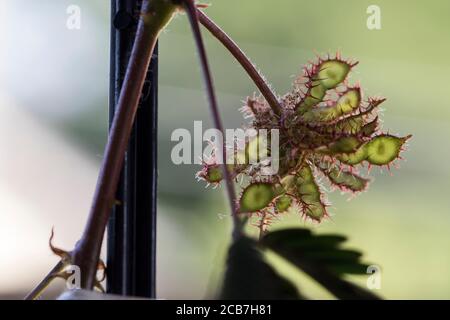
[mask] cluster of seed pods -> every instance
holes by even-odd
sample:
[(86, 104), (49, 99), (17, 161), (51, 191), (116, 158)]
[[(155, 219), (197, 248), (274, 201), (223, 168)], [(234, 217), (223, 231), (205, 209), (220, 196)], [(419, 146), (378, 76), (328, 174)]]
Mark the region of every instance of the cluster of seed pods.
[[(238, 198), (237, 212), (261, 217), (258, 227), (263, 228), (281, 214), (293, 211), (308, 219), (319, 222), (329, 216), (327, 209), (329, 205), (320, 182), (324, 176), (328, 183), (344, 192), (355, 194), (366, 190), (370, 179), (359, 174), (361, 167), (371, 168), (371, 166), (390, 166), (399, 158), (406, 142), (412, 136), (398, 137), (381, 131), (378, 113), (380, 104), (386, 99), (371, 97), (364, 99), (360, 85), (349, 85), (349, 74), (356, 64), (342, 59), (338, 56), (334, 57), (320, 58), (304, 67), (302, 75), (295, 80), (293, 90), (281, 98), (282, 114), (277, 116), (263, 97), (248, 98), (242, 110), (251, 119), (250, 128), (272, 130), (279, 129), (279, 170), (277, 174), (269, 177), (262, 175), (258, 168), (245, 161), (238, 165), (228, 165), (228, 169), (236, 179), (240, 176), (245, 177), (246, 185)], [(219, 184), (223, 177), (220, 167), (212, 155), (197, 176), (211, 184)], [(248, 142), (241, 156), (249, 156), (249, 150), (254, 149), (255, 140)]]

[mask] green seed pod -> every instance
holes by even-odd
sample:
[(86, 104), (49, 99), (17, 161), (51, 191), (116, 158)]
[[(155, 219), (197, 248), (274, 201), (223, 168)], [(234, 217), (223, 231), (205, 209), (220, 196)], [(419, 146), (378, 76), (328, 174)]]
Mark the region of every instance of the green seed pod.
[(365, 113), (361, 113), (356, 115), (345, 118), (333, 124), (323, 126), (325, 132), (329, 133), (333, 133), (339, 135), (339, 134), (356, 135), (360, 133), (366, 124), (366, 120), (367, 115)]
[(403, 145), (410, 136), (404, 138), (400, 138), (390, 135), (382, 135), (374, 138), (370, 141), (364, 146), (367, 151), (367, 161), (374, 165), (386, 165), (390, 163), (396, 159), (401, 151)]
[(359, 133), (363, 127), (364, 125), (364, 118), (363, 116), (359, 116), (357, 117), (349, 117), (351, 118), (341, 120), (334, 125), (331, 125), (327, 127), (327, 132), (332, 132), (338, 134), (347, 134), (354, 135)]
[(349, 154), (343, 154), (336, 157), (342, 162), (349, 165), (356, 165), (366, 160), (371, 164), (380, 166), (387, 165), (396, 159), (399, 155), (404, 144), (411, 136), (401, 138), (390, 135), (381, 135), (374, 138), (360, 147), (356, 152)]
[(360, 105), (361, 101), (361, 93), (359, 88), (353, 88), (344, 93), (333, 106), (325, 107), (320, 107), (312, 109), (303, 114), (303, 120), (307, 122), (329, 122), (337, 120), (342, 117), (346, 115), (350, 114), (357, 110)]
[(308, 90), (301, 102), (296, 105), (297, 113), (302, 114), (306, 112), (319, 103), (322, 102), (327, 90), (334, 89), (346, 79), (353, 65), (338, 59), (334, 59), (332, 60), (321, 60), (316, 64), (312, 66), (311, 70), (306, 69), (306, 76), (308, 79), (307, 83), (305, 84)]
[(307, 216), (312, 219), (319, 222), (326, 216), (327, 216), (327, 212), (325, 206), (319, 201), (315, 201), (307, 199), (306, 196), (304, 200), (307, 204), (305, 212), (306, 216)]
[(329, 180), (332, 184), (336, 186), (343, 191), (361, 192), (365, 190), (369, 182), (369, 180), (362, 177), (347, 170), (340, 170), (339, 168), (335, 167), (324, 168), (324, 165), (321, 165), (319, 168)]
[(314, 220), (319, 221), (327, 215), (325, 206), (322, 202), (322, 197), (320, 189), (314, 177), (311, 169), (309, 165), (305, 164), (298, 172), (296, 176), (297, 194), (304, 209), (304, 214)]
[[(238, 182), (237, 177), (241, 176), (251, 181), (271, 181), (269, 182), (253, 182), (243, 190), (237, 206), (240, 212), (257, 215), (261, 220), (260, 226), (266, 226), (276, 214), (292, 211), (319, 222), (328, 215), (325, 195), (322, 191), (315, 174), (320, 171), (319, 177), (325, 178), (334, 186), (345, 192), (356, 193), (366, 189), (370, 180), (355, 174), (356, 166), (364, 163), (381, 166), (388, 165), (398, 157), (408, 137), (402, 138), (389, 135), (380, 135), (379, 127), (378, 106), (386, 100), (380, 97), (371, 97), (363, 101), (362, 92), (358, 85), (353, 87), (347, 81), (348, 75), (355, 64), (342, 61), (338, 54), (335, 59), (321, 59), (306, 66), (303, 73), (295, 82), (293, 91), (280, 97), (281, 110), (272, 111), (270, 104), (262, 97), (248, 99), (242, 111), (252, 119), (248, 129), (279, 130), (278, 170), (276, 175), (267, 177), (262, 170), (263, 166), (256, 163), (261, 161), (260, 157), (271, 156), (270, 136), (266, 142), (260, 136), (247, 139), (244, 147), (234, 153), (234, 164), (226, 164), (234, 183)], [(224, 178), (220, 167), (212, 156), (196, 176), (216, 185)]]
[(350, 116), (340, 120), (338, 122), (328, 125), (323, 126), (323, 132), (329, 133), (340, 134), (346, 134), (353, 135), (360, 134), (363, 136), (370, 136), (375, 133), (378, 128), (378, 117), (371, 121), (372, 122), (367, 123), (367, 117), (386, 99), (369, 98), (369, 102), (365, 110), (355, 115)]
[(353, 166), (362, 163), (367, 157), (367, 149), (363, 146), (362, 146), (354, 152), (352, 153), (345, 154), (340, 154), (336, 156), (337, 159), (343, 163)]
[[(197, 178), (201, 180), (205, 180), (207, 182), (211, 184), (216, 184), (220, 183), (223, 179), (223, 174), (221, 165), (217, 164), (205, 164), (203, 169), (196, 174)], [(233, 179), (239, 174), (243, 172), (247, 167), (246, 165), (232, 164), (226, 164), (227, 168)]]
[(292, 198), (286, 195), (283, 195), (276, 199), (275, 206), (276, 212), (281, 213), (286, 212), (290, 207), (292, 203)]
[(303, 164), (301, 168), (299, 170), (296, 175), (296, 182), (299, 183), (309, 182), (313, 180), (314, 179), (312, 171), (309, 165), (307, 164)]
[(265, 208), (269, 205), (276, 195), (274, 190), (274, 186), (269, 183), (252, 183), (244, 190), (240, 199), (240, 212), (246, 213), (247, 212), (256, 212), (261, 210)]
[(281, 184), (286, 192), (292, 192), (296, 187), (295, 182), (296, 184), (296, 179), (295, 175), (288, 175), (282, 178), (284, 179), (281, 180)]
[(374, 120), (364, 125), (361, 129), (361, 134), (366, 137), (369, 137), (373, 135), (377, 130), (378, 126), (378, 118), (377, 116)]
[(315, 81), (313, 84), (312, 88), (309, 90), (308, 94), (302, 102), (298, 107), (300, 114), (311, 108), (321, 102), (325, 96), (326, 92), (326, 88), (319, 82)]
[(358, 138), (354, 136), (347, 136), (349, 137), (344, 137), (340, 138), (326, 147), (322, 147), (317, 150), (321, 152), (322, 153), (335, 156), (335, 155), (344, 154), (348, 154), (356, 152), (362, 144), (363, 142)]
[(220, 165), (213, 165), (209, 166), (205, 166), (205, 167), (198, 175), (209, 183), (218, 183), (223, 179), (223, 175), (222, 170)]
[(332, 89), (336, 87), (345, 80), (351, 69), (351, 65), (346, 62), (338, 60), (329, 60), (323, 62), (320, 66), (318, 76), (322, 85), (327, 89)]

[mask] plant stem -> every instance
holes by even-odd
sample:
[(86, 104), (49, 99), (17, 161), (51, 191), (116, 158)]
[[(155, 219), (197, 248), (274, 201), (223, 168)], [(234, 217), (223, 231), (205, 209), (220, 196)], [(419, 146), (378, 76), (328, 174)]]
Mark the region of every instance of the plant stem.
[(61, 260), (60, 260), (40, 283), (23, 299), (26, 300), (36, 300), (40, 295), (48, 286), (51, 282), (56, 276), (56, 274), (62, 271), (65, 267), (65, 263)]
[[(184, 5), (191, 25), (203, 73), (203, 76), (207, 93), (208, 101), (215, 127), (221, 132), (223, 137), (225, 137), (225, 133), (219, 111), (212, 77), (203, 40), (200, 29), (198, 12), (193, 0), (184, 0)], [(236, 195), (233, 180), (231, 174), (226, 165), (226, 145), (222, 140), (222, 170), (225, 180), (228, 195), (229, 203), (232, 214), (234, 224), (233, 237), (238, 237), (242, 234), (243, 222), (237, 214), (236, 205)]]
[(274, 113), (280, 116), (282, 113), (282, 108), (279, 101), (274, 93), (267, 83), (267, 82), (255, 67), (251, 61), (239, 47), (223, 30), (201, 11), (197, 9), (197, 15), (200, 22), (223, 44), (241, 65), (245, 70), (258, 88), (272, 109)]
[(266, 230), (266, 221), (267, 213), (265, 212), (263, 212), (260, 220), (259, 229), (259, 241), (261, 241), (265, 234)]
[(171, 19), (177, 7), (172, 1), (162, 0), (144, 0), (143, 2), (134, 45), (119, 98), (103, 160), (91, 209), (83, 234), (72, 253), (72, 263), (80, 267), (81, 275), (81, 287), (88, 290), (93, 289), (103, 237), (111, 209), (114, 204), (116, 190), (136, 112), (139, 100), (152, 54), (160, 32)]

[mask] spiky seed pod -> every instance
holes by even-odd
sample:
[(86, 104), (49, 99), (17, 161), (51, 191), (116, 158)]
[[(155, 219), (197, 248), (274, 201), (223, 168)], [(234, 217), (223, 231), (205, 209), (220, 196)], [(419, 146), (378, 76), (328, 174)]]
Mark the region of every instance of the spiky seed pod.
[(404, 144), (411, 136), (400, 138), (390, 135), (381, 135), (376, 137), (371, 140), (364, 146), (367, 150), (367, 161), (372, 164), (380, 166), (383, 165), (387, 165), (399, 157), (401, 149)]
[(324, 122), (330, 122), (335, 121), (346, 115), (351, 114), (356, 111), (360, 107), (361, 99), (361, 93), (359, 88), (352, 88), (344, 92), (334, 104), (330, 106), (314, 108), (304, 113), (302, 116), (303, 121), (311, 123)]
[(197, 173), (197, 177), (206, 181), (211, 184), (219, 183), (223, 178), (222, 168), (218, 164), (210, 165), (205, 164), (203, 170)]
[(290, 196), (286, 195), (283, 195), (276, 199), (275, 205), (275, 209), (277, 213), (283, 213), (289, 210), (292, 204), (292, 199)]
[(320, 170), (333, 186), (335, 186), (344, 192), (360, 192), (365, 191), (370, 181), (370, 180), (362, 177), (355, 173), (349, 170), (342, 169), (335, 165), (329, 162), (316, 162), (316, 167)]
[(271, 203), (275, 196), (275, 191), (273, 185), (268, 183), (251, 183), (248, 187), (244, 189), (239, 201), (240, 208), (240, 212), (245, 213), (250, 213), (259, 211), (267, 207)]
[(401, 138), (390, 135), (380, 135), (373, 138), (361, 146), (356, 151), (351, 153), (338, 155), (337, 158), (342, 162), (349, 165), (356, 165), (366, 161), (373, 165), (381, 166), (389, 164), (399, 157), (401, 151), (404, 144), (411, 136), (411, 135)]
[(358, 137), (352, 136), (344, 136), (339, 138), (331, 143), (326, 147), (325, 147), (323, 151), (320, 149), (320, 147), (318, 151), (322, 151), (322, 152), (331, 155), (335, 156), (333, 155), (352, 153), (356, 151), (362, 144), (363, 143)]
[(359, 113), (341, 119), (334, 123), (326, 125), (321, 125), (315, 128), (321, 131), (319, 132), (326, 133), (332, 133), (336, 135), (344, 135), (342, 134), (369, 136), (374, 133), (375, 133), (378, 128), (378, 116), (374, 118), (374, 120), (370, 121), (371, 115), (381, 103), (385, 101), (385, 99), (381, 99), (369, 98), (368, 104), (364, 107), (361, 105), (359, 109)]
[(365, 120), (363, 116), (359, 116), (355, 117), (349, 117), (349, 118), (338, 121), (337, 123), (326, 126), (323, 127), (325, 133), (326, 132), (331, 134), (340, 135), (344, 135), (346, 134), (351, 135), (355, 135), (359, 133), (364, 125), (365, 125)]
[[(318, 182), (317, 175), (324, 176), (329, 183), (342, 191), (354, 194), (366, 190), (370, 180), (358, 174), (357, 166), (365, 163), (378, 166), (388, 166), (398, 158), (406, 142), (412, 136), (400, 137), (380, 132), (379, 106), (386, 99), (369, 97), (365, 102), (359, 85), (353, 86), (348, 85), (348, 78), (352, 69), (356, 64), (337, 58), (321, 59), (305, 68), (302, 77), (296, 80), (294, 90), (282, 98), (283, 113), (279, 116), (274, 114), (269, 105), (262, 97), (248, 98), (243, 109), (244, 113), (252, 119), (250, 129), (279, 129), (279, 170), (277, 176), (263, 177), (259, 167), (252, 164), (249, 159), (256, 158), (262, 145), (257, 137), (246, 144), (244, 150), (235, 153), (240, 164), (227, 165), (234, 178), (240, 175), (248, 177), (251, 182), (243, 191), (238, 203), (240, 212), (251, 213), (259, 217), (264, 216), (264, 230), (277, 214), (296, 210), (300, 214), (315, 221), (321, 221), (328, 216), (326, 198)], [(210, 161), (197, 176), (213, 184), (218, 184), (222, 179), (220, 168), (214, 161)]]
[(305, 110), (307, 110), (321, 102), (325, 96), (326, 92), (326, 90), (319, 82), (315, 81), (314, 81), (308, 91), (307, 95), (303, 101), (298, 105), (298, 108), (302, 114)]
[[(305, 67), (303, 77), (307, 80), (303, 84), (307, 91), (298, 104), (296, 104), (295, 109), (297, 113), (302, 114), (323, 101), (327, 91), (335, 88), (345, 81), (353, 65), (336, 57), (335, 59), (326, 59), (324, 60), (320, 59), (309, 68)], [(299, 91), (303, 91), (300, 87)]]
[(326, 207), (323, 201), (323, 196), (319, 186), (313, 174), (311, 167), (305, 163), (296, 174), (296, 180), (297, 196), (302, 208), (303, 214), (312, 219), (319, 222), (327, 215)]
[(367, 157), (367, 149), (362, 147), (352, 153), (344, 154), (340, 154), (335, 157), (341, 162), (350, 166), (354, 166), (359, 164), (363, 162)]
[(375, 119), (368, 123), (363, 126), (360, 131), (361, 135), (365, 137), (369, 137), (373, 135), (376, 132), (379, 125), (378, 121), (378, 117), (375, 118)]
[(322, 86), (328, 90), (335, 88), (344, 81), (349, 73), (352, 66), (345, 61), (341, 61), (337, 59), (332, 60), (328, 60), (321, 63), (319, 68), (318, 77)]

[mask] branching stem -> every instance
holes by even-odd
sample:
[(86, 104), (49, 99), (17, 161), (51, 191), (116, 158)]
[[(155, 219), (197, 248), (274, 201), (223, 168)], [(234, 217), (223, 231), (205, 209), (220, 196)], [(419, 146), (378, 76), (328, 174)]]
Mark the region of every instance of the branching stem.
[[(153, 52), (160, 33), (172, 17), (178, 8), (175, 2), (166, 0), (143, 0), (135, 40), (121, 90), (104, 155), (90, 212), (81, 238), (77, 243), (74, 250), (70, 252), (70, 263), (79, 267), (81, 274), (81, 289), (92, 290), (95, 284), (100, 252), (104, 234), (111, 210), (115, 202), (115, 195), (128, 143), (145, 79)], [(52, 272), (28, 295), (32, 297), (45, 288), (53, 278)], [(62, 261), (54, 269), (60, 269)]]
[[(224, 129), (219, 111), (212, 78), (209, 65), (203, 40), (200, 29), (198, 12), (193, 0), (184, 0), (185, 9), (189, 18), (198, 52), (199, 57), (202, 68), (209, 106), (212, 114), (214, 125), (222, 134), (224, 137)], [(230, 172), (227, 167), (225, 159), (226, 157), (226, 144), (222, 142), (222, 169), (225, 179), (229, 202), (234, 224), (233, 236), (238, 237), (242, 234), (243, 224), (243, 220), (238, 216), (236, 208), (236, 196), (233, 179)]]
[(94, 285), (103, 236), (115, 198), (116, 191), (125, 154), (135, 117), (140, 97), (151, 58), (160, 32), (171, 19), (175, 11), (176, 7), (172, 2), (163, 0), (143, 0), (142, 7), (135, 40), (113, 120), (107, 145), (97, 184), (93, 202), (86, 226), (81, 239), (77, 244), (73, 253), (73, 264), (79, 266), (81, 271), (81, 288), (86, 289), (92, 289)]
[[(170, 20), (178, 7), (180, 1), (154, 0), (143, 0), (142, 8), (137, 30), (135, 41), (116, 109), (98, 179), (93, 201), (86, 225), (81, 238), (70, 253), (72, 264), (79, 266), (81, 273), (81, 288), (90, 290), (94, 287), (101, 247), (110, 212), (115, 202), (115, 195), (126, 150), (137, 110), (139, 100), (152, 54), (160, 32)], [(266, 82), (240, 48), (213, 22), (197, 8), (192, 0), (182, 1), (188, 14), (196, 42), (203, 71), (210, 107), (213, 117), (215, 127), (223, 133), (224, 131), (219, 112), (212, 79), (204, 45), (199, 26), (199, 21), (214, 35), (223, 43), (247, 72), (268, 102), (275, 114), (281, 115), (281, 106), (277, 98)], [(234, 223), (234, 237), (239, 236), (242, 232), (244, 221), (236, 213), (236, 207), (234, 183), (224, 161), (222, 161), (227, 190)], [(36, 298), (48, 285), (54, 278), (54, 274), (64, 268), (64, 264), (61, 260), (41, 282), (26, 298), (31, 299)], [(223, 144), (223, 158), (226, 154), (226, 145)]]

